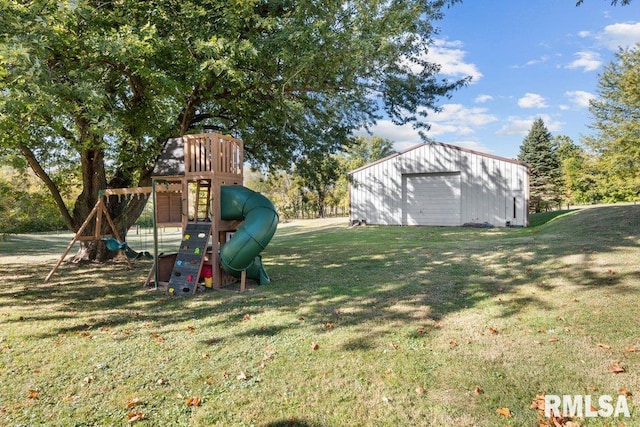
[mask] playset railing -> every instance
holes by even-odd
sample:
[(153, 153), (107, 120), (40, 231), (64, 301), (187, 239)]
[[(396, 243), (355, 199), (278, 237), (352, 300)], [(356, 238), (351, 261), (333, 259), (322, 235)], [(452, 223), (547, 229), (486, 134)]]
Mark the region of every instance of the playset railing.
[(243, 160), (243, 144), (241, 140), (232, 137), (219, 134), (199, 134), (195, 135), (183, 135), (184, 145), (185, 175), (200, 176), (215, 173), (220, 176), (236, 177), (242, 176)]

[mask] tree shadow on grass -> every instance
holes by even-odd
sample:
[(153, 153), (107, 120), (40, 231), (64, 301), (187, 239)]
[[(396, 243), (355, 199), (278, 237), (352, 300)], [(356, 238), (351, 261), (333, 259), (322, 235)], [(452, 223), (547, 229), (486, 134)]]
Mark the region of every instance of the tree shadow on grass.
[(292, 320), (283, 324), (233, 328), (234, 332), (225, 338), (216, 338), (216, 345), (226, 338), (273, 337), (295, 328), (307, 327), (319, 334), (326, 331), (326, 324), (353, 328), (355, 333), (341, 345), (345, 351), (368, 350), (387, 333), (402, 327), (414, 337), (428, 336), (439, 327), (438, 323), (451, 314), (479, 306), (491, 298), (503, 298), (501, 317), (514, 317), (531, 306), (548, 309), (546, 301), (534, 293), (522, 294), (522, 287), (535, 286), (538, 293), (553, 292), (559, 276), (565, 285), (586, 289), (607, 287), (611, 293), (636, 294), (638, 289), (626, 284), (640, 282), (640, 271), (617, 272), (618, 266), (597, 261), (611, 253), (629, 251), (637, 255), (640, 206), (617, 206), (579, 211), (534, 229), (504, 230), (421, 227), (361, 227), (349, 230), (342, 228), (308, 232), (299, 229), (276, 237), (265, 253), (265, 262), (272, 278), (272, 285), (255, 288), (252, 293), (209, 292), (190, 297), (172, 297), (140, 287), (152, 263), (142, 261), (129, 270), (123, 263), (71, 268), (64, 266), (53, 283), (41, 284), (43, 271), (33, 266), (0, 266), (0, 300), (6, 308), (0, 322), (39, 322), (55, 320), (55, 326), (33, 334), (44, 337), (104, 327), (132, 327), (149, 323), (166, 328), (196, 319), (205, 319), (206, 327), (216, 330), (239, 324), (244, 316), (275, 310)]
[(263, 424), (261, 424), (261, 427), (321, 427), (321, 424), (309, 421), (296, 418), (290, 418), (285, 420), (280, 420)]

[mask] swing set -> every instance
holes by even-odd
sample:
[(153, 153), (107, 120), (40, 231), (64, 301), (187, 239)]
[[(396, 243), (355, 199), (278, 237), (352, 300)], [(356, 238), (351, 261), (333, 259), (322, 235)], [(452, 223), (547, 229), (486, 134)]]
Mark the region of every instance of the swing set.
[[(152, 191), (152, 187), (136, 187), (132, 188), (106, 189), (99, 192), (98, 200), (89, 214), (74, 236), (58, 261), (43, 282), (48, 282), (58, 269), (77, 241), (103, 241), (108, 250), (125, 255), (126, 262), (131, 267), (132, 261), (142, 259), (154, 259), (153, 255), (147, 251), (142, 251), (138, 252), (131, 248), (122, 238), (118, 232), (107, 207), (109, 196), (128, 197), (143, 197), (148, 198)], [(94, 233), (91, 235), (84, 235), (85, 230), (90, 225), (91, 221), (95, 221)], [(105, 219), (112, 234), (103, 234), (102, 230)]]

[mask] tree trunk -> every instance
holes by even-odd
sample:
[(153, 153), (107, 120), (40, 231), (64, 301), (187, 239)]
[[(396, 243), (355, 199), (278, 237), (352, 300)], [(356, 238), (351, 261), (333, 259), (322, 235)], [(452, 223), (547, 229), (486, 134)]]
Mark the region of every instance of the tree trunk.
[[(100, 149), (84, 149), (81, 154), (81, 162), (83, 182), (83, 190), (76, 200), (73, 211), (74, 227), (76, 231), (80, 228), (94, 207), (100, 195), (100, 191), (108, 188), (104, 163), (104, 152)], [(141, 197), (135, 196), (111, 196), (105, 199), (105, 204), (120, 237), (124, 242), (128, 230), (135, 222), (143, 210), (147, 201), (147, 197)], [(103, 242), (99, 240), (80, 241), (80, 248), (72, 261), (77, 262), (95, 261), (103, 262), (114, 257), (116, 254), (108, 250)], [(115, 235), (107, 220), (103, 217), (101, 228), (98, 232), (98, 236)], [(96, 219), (92, 217), (83, 234), (87, 236), (96, 236)], [(119, 185), (130, 185), (129, 181), (120, 177), (115, 177), (112, 182)], [(145, 182), (150, 180), (147, 172), (141, 180)]]

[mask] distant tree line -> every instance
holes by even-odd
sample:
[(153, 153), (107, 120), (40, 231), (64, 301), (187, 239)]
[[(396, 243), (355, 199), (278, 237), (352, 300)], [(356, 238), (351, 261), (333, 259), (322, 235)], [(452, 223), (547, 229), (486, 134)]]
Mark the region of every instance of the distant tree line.
[(281, 217), (288, 219), (309, 218), (348, 215), (349, 208), (348, 172), (394, 153), (393, 141), (376, 136), (368, 138), (356, 137), (354, 143), (344, 150), (331, 155), (306, 157), (287, 170), (268, 171), (252, 170), (245, 180), (245, 185), (266, 195), (276, 206)]

